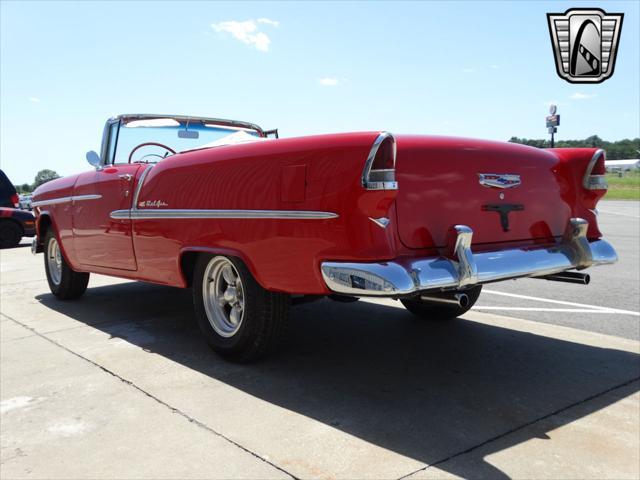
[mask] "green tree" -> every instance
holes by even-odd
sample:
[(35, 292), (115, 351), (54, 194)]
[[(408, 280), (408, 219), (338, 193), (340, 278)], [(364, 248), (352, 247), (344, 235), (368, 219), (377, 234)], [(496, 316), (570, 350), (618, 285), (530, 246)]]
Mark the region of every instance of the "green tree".
[(34, 180), (33, 189), (34, 189), (43, 184), (49, 181), (56, 179), (60, 177), (54, 170), (45, 169), (38, 172)]
[[(640, 157), (640, 138), (630, 139), (624, 139), (612, 142), (601, 139), (598, 135), (592, 135), (583, 140), (560, 140), (556, 141), (555, 146), (559, 148), (601, 148), (605, 150), (607, 154), (607, 159), (611, 160), (624, 159), (632, 159)], [(515, 137), (511, 137), (508, 142), (517, 143), (542, 148), (546, 148), (550, 147), (550, 141), (543, 139), (530, 139)]]

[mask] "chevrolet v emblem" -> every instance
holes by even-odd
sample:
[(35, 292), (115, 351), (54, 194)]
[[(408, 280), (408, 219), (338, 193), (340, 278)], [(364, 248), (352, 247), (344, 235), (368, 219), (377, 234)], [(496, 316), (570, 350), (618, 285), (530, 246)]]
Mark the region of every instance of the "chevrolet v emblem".
[(521, 183), (520, 175), (512, 174), (504, 174), (482, 173), (478, 173), (479, 179), (480, 184), (486, 187), (501, 188), (501, 189), (518, 187)]
[(509, 219), (508, 214), (512, 211), (520, 211), (524, 210), (524, 205), (520, 204), (487, 204), (482, 206), (482, 211), (489, 211), (498, 212), (500, 215), (500, 221), (504, 232), (509, 232)]

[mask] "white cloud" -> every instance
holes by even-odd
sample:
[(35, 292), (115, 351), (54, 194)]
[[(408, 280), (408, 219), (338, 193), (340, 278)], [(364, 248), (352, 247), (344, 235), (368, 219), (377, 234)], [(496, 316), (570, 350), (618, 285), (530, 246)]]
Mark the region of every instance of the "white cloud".
[(30, 97), (27, 99), (31, 102), (36, 103), (40, 102), (40, 99), (37, 97)]
[(260, 18), (256, 20), (258, 21), (256, 22), (260, 23), (273, 26), (276, 27), (278, 27), (280, 23), (279, 21), (272, 20), (268, 18)]
[(210, 25), (217, 32), (225, 32), (230, 34), (235, 38), (242, 42), (255, 48), (260, 51), (268, 52), (271, 40), (265, 33), (260, 31), (257, 23), (266, 24), (273, 26), (278, 26), (279, 22), (265, 18), (261, 18), (256, 21), (252, 20), (240, 21), (225, 21)]
[(570, 96), (571, 99), (578, 100), (590, 99), (593, 98), (597, 96), (597, 94), (586, 94), (578, 92), (576, 92)]
[(323, 86), (334, 87), (332, 86), (337, 86), (340, 84), (340, 80), (338, 78), (332, 77), (326, 77), (318, 79), (318, 83)]
[(496, 64), (494, 64), (490, 66), (492, 69), (500, 69), (500, 66)]

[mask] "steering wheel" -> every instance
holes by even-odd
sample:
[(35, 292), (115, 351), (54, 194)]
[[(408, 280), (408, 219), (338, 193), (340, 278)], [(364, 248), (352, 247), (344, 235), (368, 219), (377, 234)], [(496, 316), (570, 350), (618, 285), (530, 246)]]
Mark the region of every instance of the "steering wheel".
[(163, 155), (151, 153), (145, 155), (140, 158), (140, 159), (134, 162), (139, 163), (137, 162), (143, 163), (141, 162), (148, 163), (144, 161), (145, 158), (150, 157), (157, 157), (161, 160), (166, 158), (168, 156), (169, 152), (168, 151)]
[(173, 154), (177, 154), (174, 150), (167, 146), (160, 143), (154, 142), (147, 142), (138, 145), (132, 149), (128, 159), (128, 163), (131, 163), (132, 158), (134, 153), (139, 149), (146, 146), (158, 146), (165, 149)]

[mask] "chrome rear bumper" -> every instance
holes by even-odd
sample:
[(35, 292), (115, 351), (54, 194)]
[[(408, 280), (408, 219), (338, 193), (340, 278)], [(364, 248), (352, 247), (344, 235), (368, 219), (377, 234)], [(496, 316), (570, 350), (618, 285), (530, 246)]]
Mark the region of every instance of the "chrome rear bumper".
[(548, 248), (520, 248), (478, 253), (471, 252), (472, 229), (463, 225), (455, 225), (454, 259), (442, 257), (415, 258), (375, 263), (322, 262), (321, 269), (325, 283), (331, 291), (342, 294), (360, 296), (384, 296), (389, 297), (409, 295), (420, 291), (458, 289), (466, 286), (522, 277), (538, 277), (573, 269), (583, 269), (591, 266), (615, 263), (618, 256), (611, 245), (603, 239), (589, 242), (586, 236), (588, 225), (586, 220), (579, 218), (571, 218), (561, 244)]

